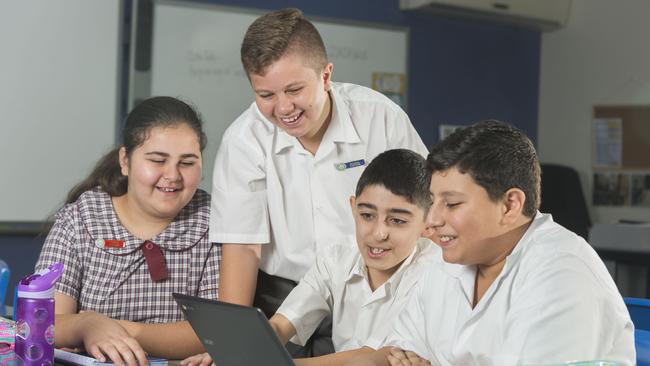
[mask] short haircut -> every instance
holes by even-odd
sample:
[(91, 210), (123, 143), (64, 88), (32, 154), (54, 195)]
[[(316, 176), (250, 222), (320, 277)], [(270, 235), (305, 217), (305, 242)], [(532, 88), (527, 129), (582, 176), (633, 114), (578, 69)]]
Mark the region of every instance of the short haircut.
[(384, 187), (394, 194), (398, 196), (404, 197), (407, 201), (420, 207), (427, 212), (431, 204), (429, 189), (431, 175), (427, 173), (426, 164), (426, 160), (420, 155), (412, 151), (405, 149), (394, 149), (383, 152), (373, 159), (363, 172), (357, 184), (355, 195), (359, 197), (367, 186), (379, 185)]
[(248, 28), (241, 46), (241, 60), (248, 77), (252, 74), (264, 75), (268, 67), (285, 55), (291, 53), (295, 53), (303, 56), (308, 66), (320, 73), (328, 63), (327, 55), (323, 41), (319, 33), (313, 24), (305, 18), (300, 10), (293, 8), (285, 8), (258, 17)]
[(535, 216), (540, 204), (540, 166), (536, 151), (530, 139), (520, 130), (509, 124), (494, 120), (486, 120), (458, 130), (434, 146), (427, 159), (427, 168), (430, 174), (456, 168), (462, 173), (470, 175), (476, 183), (486, 190), (491, 200), (496, 201), (502, 198), (506, 191), (512, 188), (518, 188), (525, 193), (524, 215), (531, 218)]

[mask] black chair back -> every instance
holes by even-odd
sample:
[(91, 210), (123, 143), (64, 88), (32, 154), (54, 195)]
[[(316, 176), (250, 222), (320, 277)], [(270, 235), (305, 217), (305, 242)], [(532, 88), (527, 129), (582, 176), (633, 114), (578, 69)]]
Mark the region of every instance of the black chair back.
[(554, 221), (558, 223), (586, 239), (588, 238), (588, 233), (591, 223), (578, 173), (575, 169), (565, 166), (553, 164), (541, 164), (542, 179), (541, 180), (541, 202), (540, 211), (544, 213), (548, 213), (552, 214)]

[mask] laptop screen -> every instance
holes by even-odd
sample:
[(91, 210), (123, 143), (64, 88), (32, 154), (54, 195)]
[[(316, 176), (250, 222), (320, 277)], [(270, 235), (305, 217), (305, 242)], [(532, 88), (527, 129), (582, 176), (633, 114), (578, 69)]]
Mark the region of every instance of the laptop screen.
[(293, 366), (294, 364), (290, 356), (274, 332), (261, 310), (253, 307), (249, 307), (175, 293), (173, 296), (216, 365), (221, 366), (239, 366), (260, 365)]

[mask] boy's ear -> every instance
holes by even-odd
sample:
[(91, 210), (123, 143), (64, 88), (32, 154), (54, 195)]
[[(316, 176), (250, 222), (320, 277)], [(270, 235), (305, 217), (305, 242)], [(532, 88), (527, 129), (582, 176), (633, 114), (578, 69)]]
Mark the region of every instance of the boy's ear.
[(524, 206), (526, 199), (525, 193), (521, 189), (517, 188), (512, 188), (505, 192), (503, 199), (502, 214), (502, 223), (507, 224), (511, 224), (516, 222), (520, 218), (523, 213)]
[(118, 152), (120, 168), (121, 172), (123, 176), (128, 176), (129, 168), (128, 158), (126, 152), (125, 146), (121, 146), (123, 147), (120, 147)]
[(354, 213), (356, 209), (356, 197), (354, 196), (350, 196), (349, 199), (349, 203), (354, 216)]
[(330, 91), (331, 89), (331, 84), (333, 69), (333, 65), (332, 63), (328, 63), (324, 68), (321, 74), (323, 81), (325, 91)]

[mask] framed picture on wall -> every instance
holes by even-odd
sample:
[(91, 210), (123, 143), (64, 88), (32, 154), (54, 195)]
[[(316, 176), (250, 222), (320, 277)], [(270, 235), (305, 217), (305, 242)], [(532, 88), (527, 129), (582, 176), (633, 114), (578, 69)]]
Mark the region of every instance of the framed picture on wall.
[(594, 118), (592, 127), (593, 133), (592, 145), (593, 159), (593, 166), (597, 168), (617, 168), (621, 167), (622, 161), (622, 146), (623, 126), (621, 118)]

